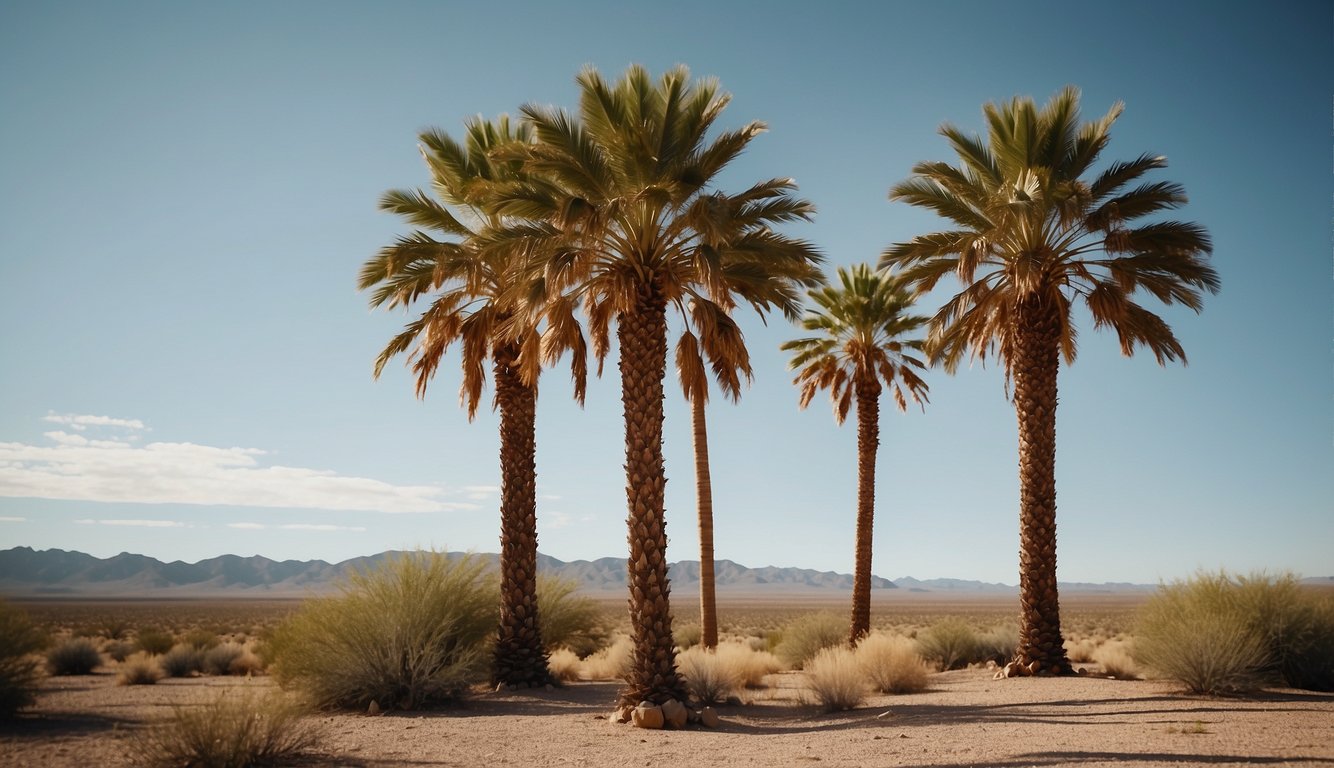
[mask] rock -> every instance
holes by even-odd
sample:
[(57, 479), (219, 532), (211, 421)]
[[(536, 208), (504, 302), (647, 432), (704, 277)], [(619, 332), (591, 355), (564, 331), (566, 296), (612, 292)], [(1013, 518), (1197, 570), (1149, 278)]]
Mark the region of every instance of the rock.
[(670, 699), (661, 706), (665, 727), (675, 729), (685, 728), (688, 720), (688, 710), (683, 704), (674, 699)]
[(373, 716), (381, 714), (381, 709), (376, 700), (372, 700), (369, 705), (367, 709), (367, 715)]
[(717, 728), (721, 723), (720, 717), (712, 707), (706, 706), (699, 711), (699, 721), (702, 726), (709, 728)]
[(622, 724), (631, 722), (634, 707), (626, 705), (614, 710), (609, 719), (614, 723), (618, 723)]
[(661, 708), (645, 702), (634, 708), (632, 712), (632, 722), (635, 727), (650, 729), (662, 729), (665, 722)]

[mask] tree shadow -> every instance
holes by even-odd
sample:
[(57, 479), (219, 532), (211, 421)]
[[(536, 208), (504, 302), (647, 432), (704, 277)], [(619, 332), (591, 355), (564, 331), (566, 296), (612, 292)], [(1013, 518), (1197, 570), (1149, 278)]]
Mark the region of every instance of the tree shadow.
[[(1144, 753), (1124, 752), (1044, 751), (1020, 755), (1012, 759), (987, 763), (993, 768), (1027, 768), (1031, 766), (1058, 766), (1113, 762), (1131, 765), (1138, 763), (1163, 764), (1232, 765), (1290, 765), (1295, 763), (1329, 765), (1334, 765), (1334, 759), (1315, 757), (1297, 757), (1234, 755), (1217, 755), (1182, 753), (1148, 752)], [(976, 765), (975, 761), (960, 763), (943, 763), (913, 764), (904, 768), (967, 768)]]

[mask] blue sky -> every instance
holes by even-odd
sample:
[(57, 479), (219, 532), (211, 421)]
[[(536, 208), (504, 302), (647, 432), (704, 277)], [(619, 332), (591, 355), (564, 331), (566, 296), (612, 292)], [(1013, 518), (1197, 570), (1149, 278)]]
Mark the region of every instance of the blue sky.
[[(953, 160), (935, 129), (945, 120), (976, 131), (983, 102), (1080, 86), (1086, 120), (1126, 102), (1104, 160), (1162, 153), (1192, 199), (1180, 216), (1209, 228), (1224, 289), (1201, 313), (1166, 310), (1191, 362), (1161, 370), (1150, 356), (1123, 359), (1114, 338), (1082, 324), (1079, 361), (1062, 372), (1057, 465), (1061, 578), (1082, 581), (1175, 579), (1205, 567), (1334, 575), (1334, 382), (1331, 224), (1334, 67), (1332, 3), (828, 3), (345, 3), (296, 1), (272, 4), (6, 2), (0, 8), (0, 547), (75, 548), (105, 557), (123, 550), (188, 561), (224, 553), (333, 560), (413, 545), (494, 551), (498, 548), (496, 419), (489, 411), (470, 424), (457, 406), (457, 359), (447, 360), (423, 402), (398, 364), (373, 382), (370, 363), (407, 316), (371, 311), (353, 285), (360, 264), (407, 227), (375, 207), (383, 190), (427, 184), (414, 137), (427, 125), (458, 133), (466, 117), (516, 111), (523, 102), (575, 106), (574, 75), (587, 63), (613, 78), (635, 61), (658, 73), (679, 62), (734, 94), (720, 127), (763, 119), (770, 128), (722, 178), (724, 189), (789, 175), (820, 211), (815, 223), (790, 229), (817, 244), (833, 266), (876, 260), (884, 246), (940, 227), (932, 215), (885, 199), (917, 160)], [(874, 569), (879, 575), (1017, 580), (1016, 428), (999, 369), (977, 366), (951, 377), (933, 370), (927, 410), (882, 414)], [(765, 324), (742, 315), (757, 377), (740, 404), (710, 406), (718, 557), (743, 562), (850, 571), (854, 553), (855, 427), (837, 427), (824, 400), (801, 413), (778, 344), (798, 333), (779, 316)], [(540, 549), (565, 560), (625, 553), (623, 447), (618, 383), (612, 365), (580, 411), (560, 370), (544, 376), (538, 427)], [(666, 446), (671, 559), (698, 558), (688, 414), (675, 388), (668, 388)], [(949, 294), (939, 289), (921, 303), (930, 312)]]

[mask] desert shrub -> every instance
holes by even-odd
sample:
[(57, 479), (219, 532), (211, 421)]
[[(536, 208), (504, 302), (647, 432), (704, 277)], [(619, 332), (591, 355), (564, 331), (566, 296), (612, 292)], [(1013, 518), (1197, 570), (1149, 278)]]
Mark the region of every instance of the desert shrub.
[(808, 690), (818, 704), (826, 711), (846, 710), (857, 707), (865, 700), (868, 688), (865, 674), (853, 651), (847, 647), (835, 646), (819, 650), (805, 665), (805, 679)]
[(581, 662), (581, 676), (590, 680), (619, 680), (624, 679), (630, 667), (633, 654), (633, 641), (627, 636), (619, 634), (609, 646), (590, 655)]
[(855, 650), (856, 658), (872, 688), (883, 693), (903, 694), (923, 691), (927, 686), (928, 670), (924, 661), (916, 651), (914, 642), (904, 637), (875, 633), (862, 639)]
[(956, 618), (948, 618), (933, 625), (917, 636), (917, 651), (926, 661), (936, 664), (943, 670), (960, 669), (975, 660), (978, 652), (978, 639), (972, 627), (967, 621)]
[(136, 642), (139, 649), (151, 655), (161, 655), (166, 653), (176, 644), (172, 634), (155, 629), (140, 630), (136, 638)]
[(568, 648), (578, 656), (585, 656), (605, 646), (607, 641), (607, 634), (602, 624), (600, 611), (596, 602), (587, 596), (578, 594), (578, 584), (574, 580), (539, 575), (537, 587), (538, 614), (541, 624), (542, 639), (547, 649)]
[(741, 685), (747, 688), (758, 688), (762, 686), (764, 677), (782, 670), (784, 665), (773, 653), (755, 647), (752, 643), (744, 642), (721, 642), (714, 652), (719, 660), (730, 667), (739, 679)]
[(1075, 663), (1093, 662), (1095, 652), (1100, 644), (1094, 638), (1082, 638), (1078, 640), (1066, 639), (1064, 645), (1068, 660)]
[(204, 656), (203, 652), (188, 644), (182, 643), (174, 646), (158, 660), (165, 675), (169, 677), (187, 677), (202, 671), (204, 662)]
[(123, 619), (115, 617), (105, 617), (95, 625), (95, 634), (106, 638), (110, 640), (122, 640), (127, 636), (131, 628), (130, 624)]
[(187, 632), (181, 637), (180, 642), (190, 646), (201, 651), (207, 651), (217, 646), (221, 643), (221, 639), (217, 633), (205, 629), (197, 628)]
[(117, 672), (117, 685), (148, 685), (155, 684), (162, 676), (162, 672), (156, 661), (142, 651), (123, 660), (119, 665)]
[(680, 652), (677, 657), (678, 670), (684, 679), (693, 698), (703, 704), (720, 704), (735, 696), (743, 681), (735, 666), (731, 664), (726, 656), (721, 657), (715, 652), (698, 645)]
[(1136, 679), (1140, 674), (1127, 641), (1111, 640), (1098, 647), (1093, 653), (1092, 661), (1099, 664), (1106, 675), (1119, 679)]
[(227, 674), (245, 676), (258, 675), (265, 671), (265, 664), (259, 655), (247, 648), (243, 647), (241, 654), (232, 660), (229, 665)]
[(1270, 681), (1286, 683), (1290, 687), (1324, 691), (1334, 690), (1334, 600), (1324, 599), (1302, 588), (1295, 577), (1289, 574), (1276, 577), (1257, 575), (1236, 578), (1235, 586), (1239, 608), (1253, 630), (1263, 637), (1267, 653), (1265, 671)]
[(306, 692), (319, 707), (365, 709), (372, 701), (382, 708), (416, 708), (446, 701), (459, 695), (467, 686), (485, 678), (496, 621), (496, 583), (479, 558), (450, 559), (437, 553), (414, 553), (391, 559), (373, 571), (354, 574), (338, 596), (310, 600), (274, 633), (269, 643), (274, 661), (271, 671), (281, 684)]
[(88, 675), (102, 663), (102, 657), (95, 644), (87, 638), (76, 637), (61, 642), (48, 652), (46, 658), (48, 672), (52, 675)]
[(1268, 659), (1265, 637), (1253, 627), (1243, 608), (1236, 584), (1224, 574), (1202, 574), (1189, 581), (1162, 586), (1141, 609), (1134, 653), (1135, 660), (1162, 676), (1180, 681), (1190, 692), (1210, 694), (1251, 690), (1261, 684)]
[(801, 668), (822, 649), (837, 646), (847, 641), (849, 629), (848, 621), (826, 612), (821, 612), (800, 617), (785, 627), (782, 631), (781, 640), (774, 649), (774, 653), (783, 663), (793, 668)]
[(232, 664), (240, 660), (242, 656), (246, 653), (246, 649), (240, 644), (231, 642), (224, 642), (204, 652), (202, 658), (201, 671), (206, 675), (222, 676), (232, 674)]
[(209, 768), (243, 768), (247, 766), (289, 764), (316, 743), (316, 735), (311, 726), (301, 720), (304, 713), (303, 707), (280, 695), (273, 694), (264, 698), (225, 695), (205, 706), (176, 709), (168, 722), (144, 730), (132, 743), (136, 764), (166, 768), (177, 766), (205, 766)]
[(0, 717), (9, 717), (35, 701), (34, 691), (39, 674), (39, 660), (35, 655), (47, 646), (47, 638), (31, 621), (25, 612), (0, 600)]
[(104, 644), (102, 648), (102, 653), (114, 661), (118, 662), (122, 662), (136, 651), (137, 647), (134, 643), (118, 640), (113, 640)]
[(1019, 640), (1019, 627), (1015, 624), (1003, 624), (994, 627), (977, 636), (977, 647), (974, 656), (974, 660), (979, 662), (992, 661), (1002, 665), (1015, 658)]
[(548, 664), (549, 673), (559, 681), (566, 682), (578, 680), (580, 676), (580, 660), (575, 652), (567, 648), (559, 648), (549, 653)]
[(702, 640), (702, 627), (697, 624), (689, 623), (680, 625), (674, 627), (673, 632), (673, 637), (676, 647), (683, 651), (687, 650), (699, 644)]

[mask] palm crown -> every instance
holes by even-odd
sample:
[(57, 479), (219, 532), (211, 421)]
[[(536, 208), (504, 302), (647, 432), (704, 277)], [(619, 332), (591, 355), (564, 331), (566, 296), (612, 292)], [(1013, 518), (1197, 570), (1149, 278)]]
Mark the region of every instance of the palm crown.
[(816, 306), (802, 320), (803, 329), (821, 334), (784, 343), (781, 348), (794, 354), (788, 366), (798, 371), (795, 382), (800, 388), (800, 407), (805, 408), (820, 389), (829, 389), (836, 419), (841, 425), (850, 410), (858, 383), (875, 381), (891, 391), (899, 410), (906, 410), (908, 398), (924, 406), (929, 388), (916, 372), (926, 366), (915, 354), (923, 349), (923, 340), (904, 338), (926, 324), (928, 318), (907, 313), (914, 301), (903, 278), (892, 273), (876, 273), (864, 264), (837, 270), (838, 284), (811, 291), (809, 295)]
[(1140, 181), (1150, 171), (1167, 166), (1165, 158), (1146, 154), (1128, 162), (1113, 162), (1090, 180), (1085, 180), (1111, 137), (1108, 131), (1124, 107), (1118, 103), (1100, 120), (1079, 125), (1078, 90), (1068, 86), (1039, 111), (1030, 98), (984, 106), (988, 139), (968, 135), (947, 123), (940, 130), (962, 161), (958, 167), (940, 161), (915, 164), (912, 177), (891, 188), (890, 197), (933, 210), (958, 227), (891, 246), (883, 253), (880, 266), (903, 266), (905, 278), (926, 292), (944, 275), (955, 274), (966, 288), (945, 304), (932, 320), (931, 348), (950, 371), (969, 353), (983, 359), (993, 348), (1009, 371), (1014, 357), (1016, 314), (1021, 301), (1035, 301), (1053, 309), (1059, 323), (1061, 352), (1068, 363), (1076, 356), (1076, 331), (1070, 321), (1071, 304), (1078, 299), (1086, 304), (1096, 326), (1115, 329), (1126, 356), (1142, 345), (1152, 351), (1160, 364), (1186, 356), (1167, 323), (1131, 298), (1141, 288), (1166, 304), (1179, 303), (1199, 312), (1203, 291), (1218, 292), (1218, 276), (1205, 260), (1212, 248), (1206, 231), (1196, 224), (1177, 221), (1136, 222), (1146, 216), (1179, 207), (1187, 201), (1182, 187), (1176, 183)]

